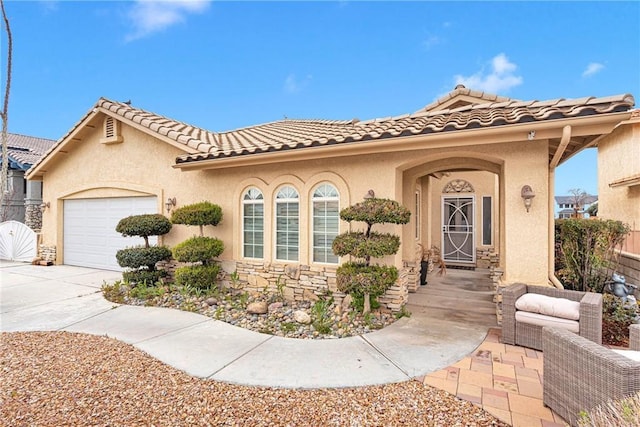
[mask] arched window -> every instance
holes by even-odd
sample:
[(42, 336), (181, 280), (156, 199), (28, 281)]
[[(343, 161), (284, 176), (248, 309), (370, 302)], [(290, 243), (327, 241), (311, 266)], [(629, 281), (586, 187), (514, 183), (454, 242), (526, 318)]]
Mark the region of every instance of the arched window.
[(336, 188), (332, 184), (325, 183), (318, 186), (314, 191), (312, 197), (312, 235), (313, 233), (312, 245), (313, 261), (320, 263), (338, 263), (338, 257), (332, 252), (332, 244), (339, 231), (339, 194)]
[(243, 256), (247, 258), (263, 258), (264, 254), (264, 198), (262, 192), (256, 188), (249, 188), (245, 193), (242, 201), (243, 207), (242, 212), (243, 220), (242, 224), (243, 232)]
[(275, 242), (275, 251), (277, 260), (298, 261), (299, 257), (299, 195), (295, 188), (288, 186), (280, 188), (276, 196), (275, 211), (275, 231), (276, 235)]

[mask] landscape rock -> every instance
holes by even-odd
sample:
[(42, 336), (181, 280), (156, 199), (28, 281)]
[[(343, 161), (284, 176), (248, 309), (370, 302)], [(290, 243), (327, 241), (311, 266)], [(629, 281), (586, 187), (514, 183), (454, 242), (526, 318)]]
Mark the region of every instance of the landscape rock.
[(247, 313), (252, 314), (263, 314), (267, 313), (268, 309), (267, 303), (264, 301), (257, 301), (259, 302), (254, 302), (249, 304), (246, 309)]
[(272, 313), (283, 307), (283, 303), (281, 302), (275, 302), (268, 305), (268, 312), (271, 313)]
[(305, 312), (301, 310), (298, 310), (293, 313), (293, 318), (297, 323), (304, 324), (309, 324), (311, 323), (311, 319), (310, 315)]

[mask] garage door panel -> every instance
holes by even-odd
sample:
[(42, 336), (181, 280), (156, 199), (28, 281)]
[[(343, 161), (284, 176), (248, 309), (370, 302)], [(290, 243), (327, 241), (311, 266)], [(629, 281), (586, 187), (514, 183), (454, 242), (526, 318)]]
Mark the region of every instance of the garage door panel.
[[(124, 237), (115, 231), (116, 226), (120, 219), (132, 215), (157, 213), (157, 197), (125, 197), (121, 198), (87, 199), (68, 200), (64, 202), (64, 264), (98, 268), (121, 271), (115, 257), (117, 251), (123, 248), (144, 244), (144, 240), (139, 237)], [(157, 237), (150, 237), (150, 243), (157, 243)]]

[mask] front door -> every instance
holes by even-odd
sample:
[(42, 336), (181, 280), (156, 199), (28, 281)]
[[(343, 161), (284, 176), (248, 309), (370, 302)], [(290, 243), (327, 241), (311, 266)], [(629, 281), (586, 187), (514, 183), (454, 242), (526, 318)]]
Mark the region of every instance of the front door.
[(474, 196), (456, 197), (443, 196), (443, 208), (442, 217), (443, 221), (442, 232), (442, 257), (445, 262), (457, 264), (461, 263), (466, 264), (475, 264), (474, 224)]

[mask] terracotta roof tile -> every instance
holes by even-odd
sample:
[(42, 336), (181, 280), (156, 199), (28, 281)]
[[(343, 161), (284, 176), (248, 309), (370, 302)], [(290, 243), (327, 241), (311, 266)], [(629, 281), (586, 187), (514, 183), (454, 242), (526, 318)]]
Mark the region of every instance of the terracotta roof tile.
[[(631, 95), (619, 95), (602, 98), (558, 99), (543, 101), (521, 101), (475, 91), (458, 86), (454, 91), (432, 104), (412, 114), (360, 121), (356, 119), (348, 120), (310, 120), (287, 119), (225, 132), (213, 132), (184, 123), (121, 103), (101, 98), (85, 117), (101, 108), (148, 129), (185, 147), (185, 151), (198, 152), (181, 156), (176, 159), (177, 164), (189, 162), (268, 152), (382, 139), (436, 133), (444, 133), (459, 130), (491, 127), (625, 111), (629, 111), (635, 102)], [(436, 109), (439, 105), (460, 95), (475, 97), (479, 102), (471, 102), (453, 109)], [(83, 119), (63, 137), (61, 142), (79, 126)]]
[(22, 169), (26, 169), (37, 162), (47, 151), (51, 147), (55, 144), (56, 141), (44, 138), (40, 138), (17, 134), (7, 133), (7, 151), (9, 159)]

